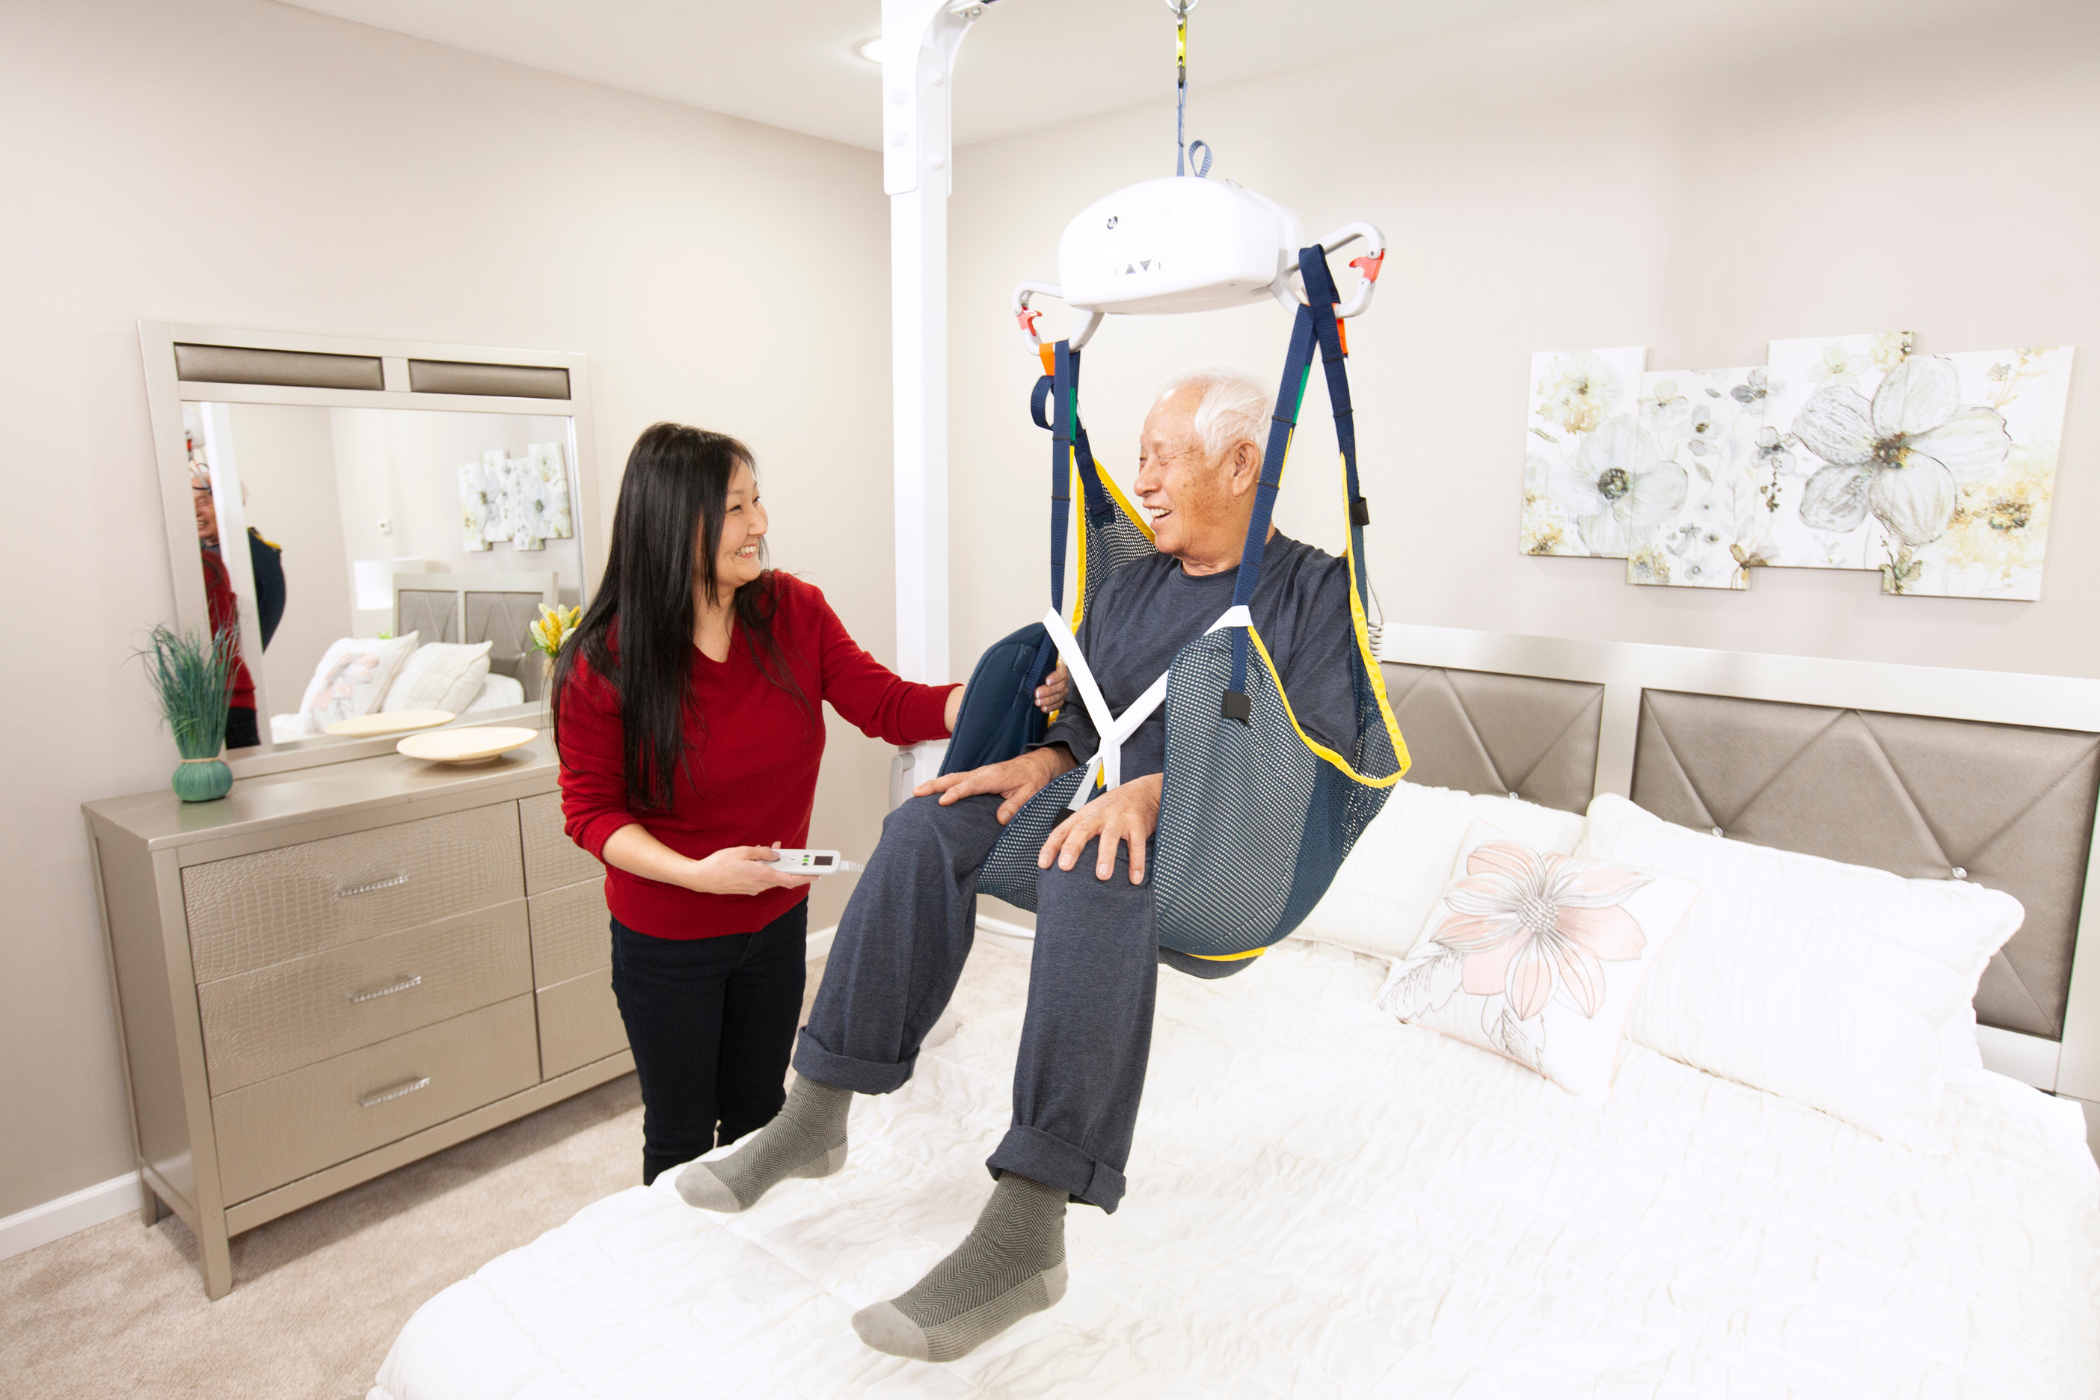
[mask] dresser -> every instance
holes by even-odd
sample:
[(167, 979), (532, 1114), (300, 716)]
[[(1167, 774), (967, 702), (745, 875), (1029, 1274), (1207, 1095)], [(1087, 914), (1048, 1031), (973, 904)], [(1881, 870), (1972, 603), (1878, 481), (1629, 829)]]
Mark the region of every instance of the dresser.
[(231, 1289), (229, 1237), (617, 1076), (634, 1068), (610, 986), (610, 940), (601, 866), (564, 835), (549, 734), (482, 768), (440, 768), (392, 753), (237, 781), (227, 799), (190, 806), (166, 791), (85, 804), (108, 945), (147, 1224), (173, 1210), (196, 1232), (207, 1295), (218, 1299)]

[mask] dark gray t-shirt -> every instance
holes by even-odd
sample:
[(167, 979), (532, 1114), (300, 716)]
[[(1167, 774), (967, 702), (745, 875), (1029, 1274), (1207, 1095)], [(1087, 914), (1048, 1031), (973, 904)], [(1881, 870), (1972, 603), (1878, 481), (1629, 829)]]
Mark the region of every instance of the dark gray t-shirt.
[[(1348, 655), (1352, 642), (1345, 561), (1278, 533), (1265, 545), (1260, 579), (1249, 611), (1275, 662), (1300, 725), (1310, 736), (1347, 755), (1356, 739), (1355, 701)], [(1205, 632), (1231, 604), (1239, 570), (1190, 577), (1174, 557), (1162, 554), (1123, 566), (1102, 588), (1076, 636), (1110, 709), (1119, 715), (1169, 669), (1178, 650)], [(1124, 781), (1164, 771), (1165, 708), (1162, 704), (1124, 745), (1121, 762)], [(1064, 743), (1082, 764), (1094, 755), (1099, 739), (1075, 687), (1043, 743)], [(1250, 655), (1250, 666), (1260, 666), (1259, 655)]]

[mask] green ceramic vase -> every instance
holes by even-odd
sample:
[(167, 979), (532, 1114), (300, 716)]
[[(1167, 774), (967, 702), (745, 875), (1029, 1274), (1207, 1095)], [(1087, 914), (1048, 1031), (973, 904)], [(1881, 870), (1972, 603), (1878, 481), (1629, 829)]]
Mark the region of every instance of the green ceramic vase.
[(205, 761), (187, 761), (180, 763), (171, 780), (172, 791), (184, 802), (201, 802), (223, 798), (231, 789), (233, 777), (228, 766), (220, 759), (214, 757)]

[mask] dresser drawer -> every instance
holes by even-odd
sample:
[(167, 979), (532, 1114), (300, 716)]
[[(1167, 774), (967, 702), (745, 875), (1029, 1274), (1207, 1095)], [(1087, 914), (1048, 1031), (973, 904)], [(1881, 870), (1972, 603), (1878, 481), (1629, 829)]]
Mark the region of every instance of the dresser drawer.
[(233, 1204), (532, 1086), (539, 1080), (533, 997), (521, 996), (216, 1097), (212, 1106), (225, 1201)]
[(537, 991), (538, 1004), (541, 1077), (551, 1078), (630, 1048), (611, 985), (609, 966)]
[(610, 922), (602, 880), (594, 880), (531, 896), (527, 901), (530, 917), (534, 985), (548, 987), (610, 964), (611, 943)]
[(519, 898), (524, 890), (516, 804), (508, 802), (189, 867), (182, 874), (195, 978), (202, 983)]
[(603, 879), (604, 867), (592, 856), (575, 845), (566, 834), (559, 792), (521, 799), (518, 804), (528, 894), (535, 894), (589, 879)]
[(512, 902), (205, 984), (197, 989), (211, 1093), (219, 1094), (530, 991), (533, 986), (525, 901)]

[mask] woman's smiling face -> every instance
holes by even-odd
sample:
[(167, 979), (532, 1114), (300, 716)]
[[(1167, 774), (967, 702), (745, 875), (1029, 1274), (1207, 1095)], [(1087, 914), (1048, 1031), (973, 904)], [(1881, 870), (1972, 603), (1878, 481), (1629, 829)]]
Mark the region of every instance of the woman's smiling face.
[[(758, 579), (763, 568), (762, 545), (770, 523), (750, 464), (739, 461), (726, 494), (721, 535), (715, 561), (718, 601), (725, 603), (735, 590)], [(698, 527), (703, 537), (696, 541), (696, 555), (704, 546), (704, 520)]]

